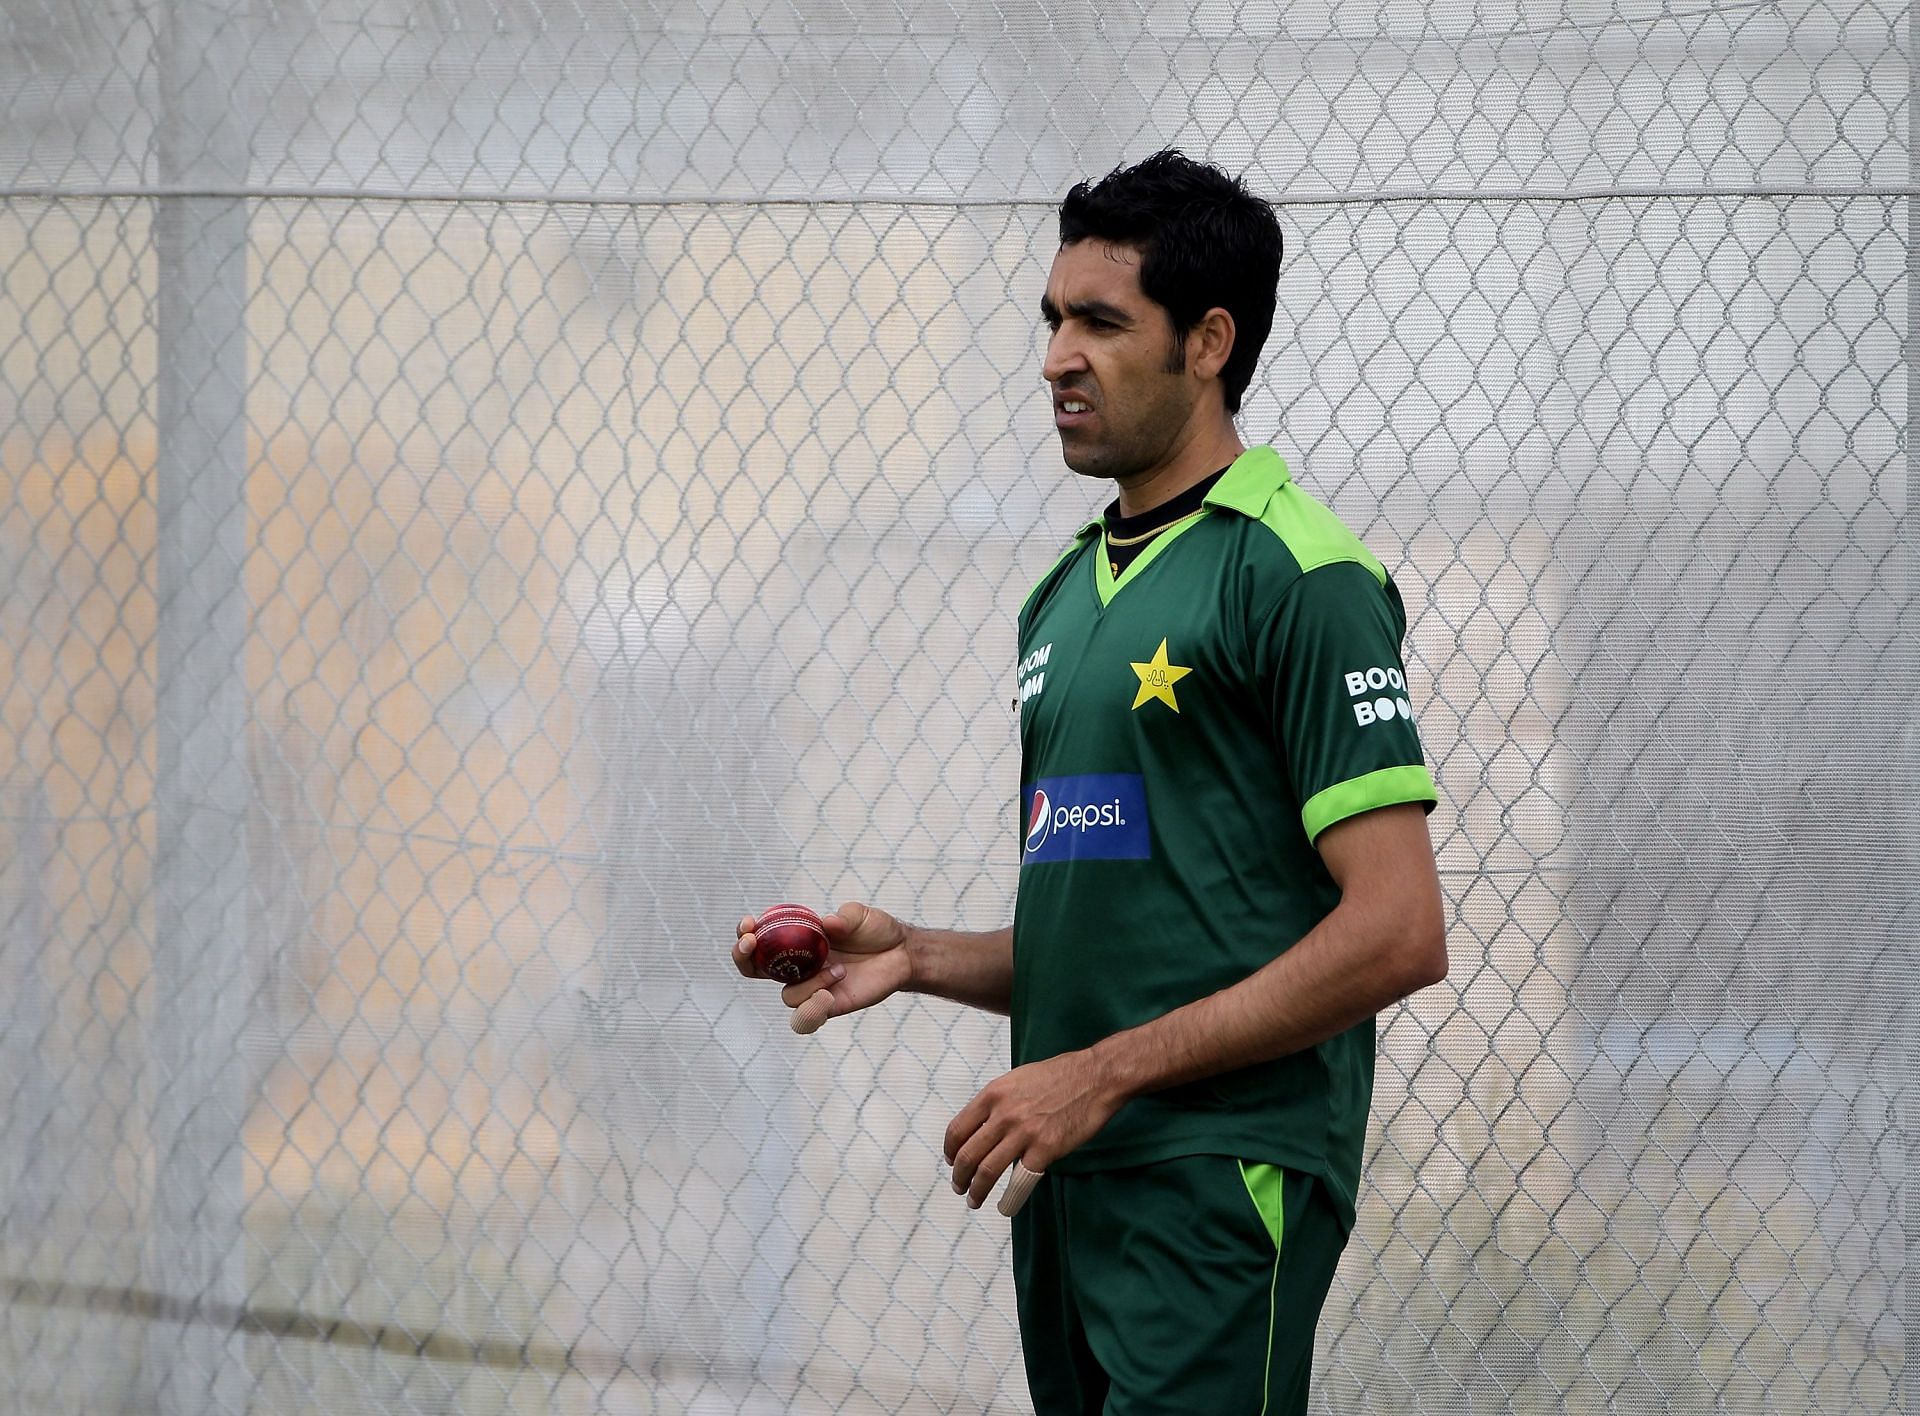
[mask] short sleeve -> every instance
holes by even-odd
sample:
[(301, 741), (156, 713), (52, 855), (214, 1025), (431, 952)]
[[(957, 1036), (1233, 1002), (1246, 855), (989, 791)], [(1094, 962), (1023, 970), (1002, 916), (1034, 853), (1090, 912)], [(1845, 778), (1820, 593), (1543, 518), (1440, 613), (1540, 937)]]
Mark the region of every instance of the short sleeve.
[(1273, 728), (1301, 804), (1302, 823), (1310, 841), (1339, 820), (1384, 806), (1418, 801), (1431, 810), (1438, 797), (1424, 758), (1401, 652), (1406, 615), (1391, 579), (1383, 586), (1368, 567), (1350, 562), (1337, 562), (1312, 569), (1286, 590), (1268, 621), (1258, 628), (1256, 658), (1271, 705)]

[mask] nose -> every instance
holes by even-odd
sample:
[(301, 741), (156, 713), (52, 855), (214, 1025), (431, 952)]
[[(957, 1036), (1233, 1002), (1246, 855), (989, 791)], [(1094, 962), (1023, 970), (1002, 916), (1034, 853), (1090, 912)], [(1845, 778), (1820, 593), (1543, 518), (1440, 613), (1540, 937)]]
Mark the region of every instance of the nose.
[(1087, 369), (1086, 361), (1076, 343), (1064, 328), (1050, 332), (1042, 367), (1042, 378), (1050, 384), (1058, 383), (1064, 377)]

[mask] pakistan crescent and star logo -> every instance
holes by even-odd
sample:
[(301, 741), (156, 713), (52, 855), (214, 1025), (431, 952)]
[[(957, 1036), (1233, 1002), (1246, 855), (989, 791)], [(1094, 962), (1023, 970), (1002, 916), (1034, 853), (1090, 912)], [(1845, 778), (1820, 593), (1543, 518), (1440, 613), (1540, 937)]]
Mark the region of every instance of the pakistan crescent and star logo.
[(1163, 638), (1153, 656), (1148, 662), (1132, 662), (1131, 667), (1140, 680), (1140, 685), (1132, 704), (1132, 709), (1137, 710), (1149, 701), (1158, 699), (1178, 714), (1179, 708), (1173, 689), (1174, 684), (1191, 672), (1191, 668), (1169, 664), (1167, 639)]

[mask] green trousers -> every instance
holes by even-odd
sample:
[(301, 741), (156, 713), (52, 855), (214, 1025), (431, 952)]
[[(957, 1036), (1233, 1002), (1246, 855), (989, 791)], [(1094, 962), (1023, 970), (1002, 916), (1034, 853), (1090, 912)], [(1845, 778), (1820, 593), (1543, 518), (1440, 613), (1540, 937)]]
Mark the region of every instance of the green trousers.
[(1045, 1177), (1013, 1223), (1015, 1277), (1026, 1371), (1037, 1416), (1288, 1416), (1307, 1410), (1315, 1327), (1347, 1234), (1322, 1182), (1307, 1173), (1203, 1154), (1130, 1169)]

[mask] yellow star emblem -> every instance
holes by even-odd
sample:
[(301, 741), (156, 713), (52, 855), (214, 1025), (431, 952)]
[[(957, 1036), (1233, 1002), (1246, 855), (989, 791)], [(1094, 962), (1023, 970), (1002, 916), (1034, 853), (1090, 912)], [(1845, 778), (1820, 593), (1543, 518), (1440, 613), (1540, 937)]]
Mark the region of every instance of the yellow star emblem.
[(1135, 711), (1150, 700), (1159, 699), (1178, 714), (1179, 708), (1172, 686), (1193, 670), (1189, 668), (1169, 664), (1167, 640), (1163, 638), (1152, 659), (1146, 663), (1134, 662), (1131, 667), (1141, 682), (1132, 706)]

